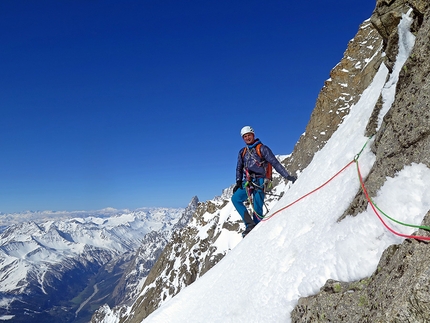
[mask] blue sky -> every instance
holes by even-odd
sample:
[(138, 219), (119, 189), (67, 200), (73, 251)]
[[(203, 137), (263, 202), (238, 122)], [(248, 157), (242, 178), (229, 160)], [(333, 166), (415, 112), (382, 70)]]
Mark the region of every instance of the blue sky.
[(0, 130), (0, 213), (20, 212), (26, 210), (93, 210), (108, 207), (133, 209), (146, 206), (185, 207), (195, 194), (203, 201), (212, 198), (234, 182), (237, 152), (244, 145), (239, 133), (241, 126), (252, 125), (258, 137), (277, 154), (289, 154), (308, 123), (318, 94), (331, 69), (340, 61), (349, 41), (356, 33), (360, 23), (369, 18), (376, 4), (375, 0), (281, 1), (97, 1), (8, 1), (0, 1), (1, 51), (0, 103), (1, 107)]

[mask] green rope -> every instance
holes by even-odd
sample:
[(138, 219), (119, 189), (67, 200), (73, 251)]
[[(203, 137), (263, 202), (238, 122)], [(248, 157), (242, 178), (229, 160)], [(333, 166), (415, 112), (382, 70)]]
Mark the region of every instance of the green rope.
[(423, 229), (427, 231), (430, 231), (430, 227), (429, 226), (417, 225), (410, 224), (404, 223), (393, 218), (392, 218), (385, 213), (376, 205), (372, 199), (371, 200), (371, 201), (378, 211), (379, 211), (385, 216), (389, 219), (399, 224), (410, 227), (416, 228)]
[[(429, 226), (417, 225), (412, 224), (404, 223), (391, 217), (388, 215), (377, 206), (373, 200), (369, 197), (371, 202), (379, 212), (381, 212), (384, 216), (392, 221), (401, 225), (425, 230), (430, 231), (430, 227)], [(355, 157), (354, 160), (356, 164), (358, 171), (358, 159), (365, 148), (367, 144), (371, 139), (373, 136), (373, 135), (369, 137), (369, 138), (364, 145), (360, 151)]]
[(354, 160), (357, 161), (361, 154), (364, 150), (368, 143), (373, 137), (373, 135), (371, 135), (363, 146), (359, 153), (354, 157)]

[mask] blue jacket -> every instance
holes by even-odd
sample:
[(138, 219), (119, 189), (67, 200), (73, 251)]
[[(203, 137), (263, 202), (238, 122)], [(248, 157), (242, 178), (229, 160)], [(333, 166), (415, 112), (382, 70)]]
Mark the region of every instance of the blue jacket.
[[(277, 159), (273, 153), (270, 148), (262, 144), (260, 148), (261, 159), (257, 152), (256, 146), (262, 142), (257, 138), (254, 143), (243, 148), (239, 151), (237, 163), (236, 174), (236, 181), (243, 180), (245, 175), (244, 170), (247, 169), (250, 174), (258, 178), (264, 178), (266, 173), (266, 162), (271, 163), (273, 167), (281, 176), (285, 178), (289, 177), (289, 174), (283, 166)], [(247, 150), (243, 156), (244, 149)]]

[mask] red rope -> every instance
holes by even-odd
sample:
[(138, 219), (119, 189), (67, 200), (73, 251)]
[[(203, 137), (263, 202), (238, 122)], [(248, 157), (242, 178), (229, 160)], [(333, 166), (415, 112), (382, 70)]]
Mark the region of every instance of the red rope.
[(263, 218), (261, 221), (266, 221), (270, 219), (275, 215), (286, 209), (291, 206), (310, 195), (317, 191), (326, 185), (342, 172), (352, 164), (356, 160), (353, 160), (350, 162), (345, 166), (338, 172), (327, 181), (323, 184), (310, 192), (301, 197), (295, 201), (282, 208), (278, 210), (268, 217)]
[(378, 217), (379, 219), (388, 230), (394, 234), (401, 237), (415, 239), (419, 240), (430, 241), (430, 237), (421, 236), (409, 235), (403, 234), (396, 231), (389, 227), (384, 221), (381, 216), (376, 209), (369, 196), (364, 184), (361, 174), (358, 162), (358, 160), (355, 160), (357, 167), (357, 169), (361, 186), (366, 197), (374, 212)]
[(325, 186), (353, 163), (355, 162), (356, 164), (359, 178), (362, 189), (368, 202), (371, 206), (374, 212), (386, 228), (392, 233), (400, 237), (413, 239), (426, 241), (430, 241), (430, 237), (404, 234), (398, 232), (389, 227), (384, 221), (372, 202), (365, 187), (364, 183), (359, 166), (358, 159), (359, 154), (355, 159), (350, 162), (328, 180), (320, 186), (306, 194), (301, 197), (293, 202), (282, 208), (276, 211), (268, 217), (264, 217), (261, 221), (266, 221), (270, 219), (277, 214), (281, 212), (298, 202), (310, 195), (319, 190)]

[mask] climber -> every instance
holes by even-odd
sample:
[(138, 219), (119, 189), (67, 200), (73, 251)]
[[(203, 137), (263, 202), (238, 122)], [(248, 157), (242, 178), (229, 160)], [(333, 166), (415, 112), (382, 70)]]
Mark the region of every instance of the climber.
[[(287, 171), (277, 159), (269, 147), (262, 144), (260, 140), (256, 138), (253, 128), (249, 126), (246, 126), (241, 129), (241, 134), (246, 146), (239, 151), (236, 170), (236, 183), (233, 189), (233, 195), (231, 199), (235, 207), (245, 224), (245, 230), (242, 234), (243, 238), (259, 223), (263, 213), (263, 206), (265, 194), (264, 190), (265, 184), (268, 179), (268, 168), (273, 166), (278, 173), (286, 179), (294, 183), (297, 177), (290, 176)], [(248, 195), (252, 196), (253, 203), (253, 207), (252, 218), (244, 204), (244, 202), (248, 199)]]

